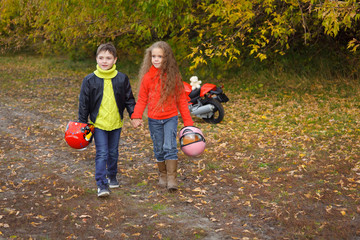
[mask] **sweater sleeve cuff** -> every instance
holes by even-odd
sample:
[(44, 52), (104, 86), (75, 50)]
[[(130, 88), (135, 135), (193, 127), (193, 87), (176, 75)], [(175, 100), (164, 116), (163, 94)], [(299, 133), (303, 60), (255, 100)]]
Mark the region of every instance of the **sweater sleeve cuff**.
[(184, 126), (193, 126), (194, 122), (191, 120), (188, 120), (184, 121)]

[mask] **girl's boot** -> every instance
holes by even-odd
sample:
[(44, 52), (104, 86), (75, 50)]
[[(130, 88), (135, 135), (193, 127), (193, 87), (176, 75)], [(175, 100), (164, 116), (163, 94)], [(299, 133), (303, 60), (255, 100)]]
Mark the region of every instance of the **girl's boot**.
[(158, 167), (159, 171), (159, 185), (162, 187), (166, 187), (167, 185), (167, 174), (166, 165), (165, 161), (161, 162), (157, 162)]
[(177, 188), (178, 188), (176, 179), (177, 173), (177, 160), (166, 160), (167, 178), (167, 186), (168, 190), (173, 191), (177, 190)]

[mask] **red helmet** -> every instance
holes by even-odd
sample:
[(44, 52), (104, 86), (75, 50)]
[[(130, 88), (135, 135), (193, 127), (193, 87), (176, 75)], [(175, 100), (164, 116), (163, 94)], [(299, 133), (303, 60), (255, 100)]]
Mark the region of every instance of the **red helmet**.
[(77, 122), (73, 121), (70, 121), (67, 125), (65, 133), (65, 140), (68, 144), (71, 147), (77, 149), (83, 149), (87, 147), (91, 141), (92, 139), (92, 135), (94, 132), (94, 125), (90, 124)]
[(205, 149), (205, 139), (202, 132), (199, 128), (192, 126), (188, 126), (182, 128), (179, 133), (180, 148), (186, 155), (191, 156), (197, 156), (201, 154), (202, 154)]

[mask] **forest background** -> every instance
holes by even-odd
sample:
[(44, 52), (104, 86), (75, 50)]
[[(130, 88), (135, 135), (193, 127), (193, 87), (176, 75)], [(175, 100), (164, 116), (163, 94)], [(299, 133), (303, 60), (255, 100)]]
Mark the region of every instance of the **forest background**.
[[(171, 44), (181, 65), (188, 71), (199, 74), (206, 73), (216, 78), (224, 77), (225, 70), (235, 69), (232, 73), (249, 63), (256, 68), (263, 66), (273, 68), (281, 72), (285, 69), (290, 68), (301, 74), (315, 68), (317, 73), (322, 64), (331, 64), (338, 73), (356, 77), (358, 73), (358, 55), (357, 50), (360, 44), (359, 3), (354, 0), (341, 1), (299, 0), (225, 0), (219, 1), (207, 0), (203, 1), (193, 0), (126, 1), (88, 0), (65, 1), (59, 0), (50, 1), (40, 0), (1, 0), (0, 17), (0, 46), (2, 52), (34, 52), (46, 55), (65, 55), (78, 60), (94, 56), (94, 50), (100, 43), (112, 41), (120, 51), (120, 58), (136, 62), (141, 60), (145, 47), (157, 40), (165, 40)], [(317, 63), (319, 55), (324, 59)], [(257, 58), (262, 64), (257, 61), (250, 61)]]
[[(0, 238), (11, 239), (291, 239), (360, 239), (360, 85), (359, 81), (360, 7), (358, 1), (304, 0), (203, 0), (114, 1), (104, 0), (0, 0), (0, 216)], [(79, 89), (83, 78), (95, 69), (94, 55), (98, 44), (112, 41), (119, 51), (118, 70), (129, 74), (135, 95), (138, 84), (137, 74), (145, 49), (157, 40), (166, 40), (173, 48), (185, 81), (195, 74), (203, 81), (223, 85), (230, 101), (224, 104), (225, 118), (220, 124), (209, 124), (194, 117), (195, 124), (202, 129), (206, 139), (206, 150), (199, 158), (190, 158), (179, 152), (179, 191), (171, 194), (157, 186), (157, 171), (154, 164), (149, 128), (132, 129), (126, 114), (120, 145), (119, 177), (121, 187), (104, 200), (96, 198), (93, 173), (95, 149), (92, 144), (86, 151), (80, 152), (70, 149), (63, 140), (65, 126), (69, 120), (76, 119)]]

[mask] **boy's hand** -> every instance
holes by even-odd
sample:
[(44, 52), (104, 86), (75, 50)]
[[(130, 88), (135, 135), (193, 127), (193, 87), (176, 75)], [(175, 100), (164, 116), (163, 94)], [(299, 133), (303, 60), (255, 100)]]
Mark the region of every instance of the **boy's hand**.
[(138, 128), (136, 127), (143, 125), (142, 119), (131, 119), (131, 123), (134, 128)]

